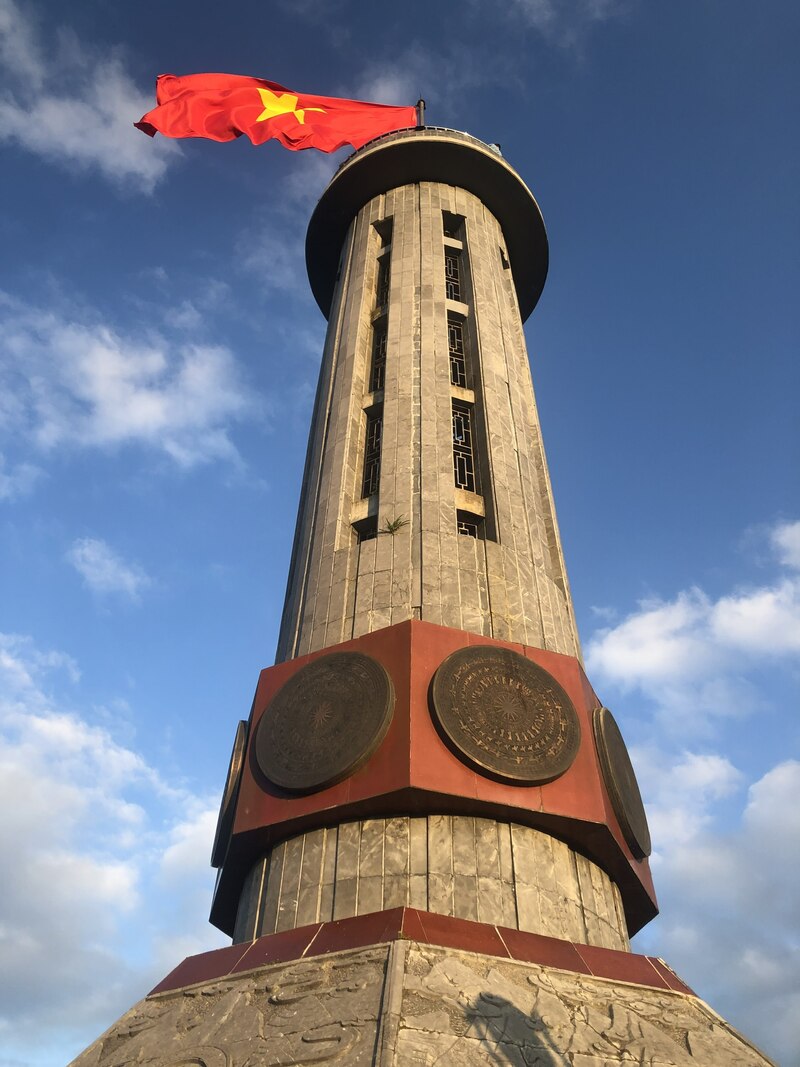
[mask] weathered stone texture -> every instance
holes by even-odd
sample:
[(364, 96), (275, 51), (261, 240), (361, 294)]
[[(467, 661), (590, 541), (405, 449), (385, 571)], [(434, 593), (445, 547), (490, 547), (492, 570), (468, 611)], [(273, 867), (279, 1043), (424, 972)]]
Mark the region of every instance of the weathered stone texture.
[(71, 1067), (127, 1067), (134, 1064), (150, 1067), (277, 1067), (281, 1065), (331, 1062), (362, 1067), (376, 1063), (376, 1050), (388, 947), (382, 947), (263, 969), (225, 981), (203, 984), (141, 1001), (75, 1061)]
[(601, 869), (557, 839), (529, 827), (466, 816), (435, 815), (363, 820), (299, 835), (281, 843), (255, 864), (244, 886), (233, 941), (241, 942), (286, 929), (403, 906), (619, 950), (630, 949), (619, 889)]
[[(580, 654), (518, 306), (510, 270), (498, 269), (505, 242), (499, 223), (476, 196), (454, 187), (427, 182), (392, 189), (367, 203), (354, 220), (347, 239), (323, 357), (277, 659), (289, 659), (404, 620), (413, 618), (572, 655)], [(451, 408), (453, 397), (472, 403), (476, 452), (483, 482), (479, 495), (457, 489), (454, 485)], [(368, 392), (378, 263), (384, 257), (391, 262), (384, 389)], [(367, 410), (383, 405), (383, 427), (379, 494), (361, 499)], [(462, 319), (473, 371), (470, 389), (451, 385), (448, 343), (448, 312)], [(446, 244), (461, 249), (464, 280), (463, 303), (445, 299), (444, 254)], [(379, 529), (402, 516), (406, 523), (396, 533), (360, 543), (352, 523), (376, 514)], [(456, 509), (486, 516), (487, 539), (473, 539), (457, 533)], [(443, 211), (463, 217), (463, 241), (443, 237)], [(392, 244), (384, 249), (374, 223), (392, 219)]]
[(694, 997), (476, 955), (410, 945), (405, 971), (401, 1018), (391, 1063), (400, 1065), (478, 1067), (493, 1064), (515, 1067), (610, 1067), (617, 1064), (636, 1064), (646, 1067), (760, 1067), (770, 1062), (701, 1001)]
[(71, 1067), (270, 1067), (332, 1062), (340, 1067), (485, 1067), (617, 1067), (770, 1067), (770, 1062), (697, 997), (579, 975), (567, 971), (402, 942), (267, 967), (222, 981), (201, 984), (142, 1000), (72, 1063)]

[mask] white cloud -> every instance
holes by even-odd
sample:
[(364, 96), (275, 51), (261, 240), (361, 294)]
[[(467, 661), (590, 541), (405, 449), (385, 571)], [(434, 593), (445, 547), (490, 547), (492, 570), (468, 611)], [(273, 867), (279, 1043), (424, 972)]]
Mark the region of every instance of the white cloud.
[(169, 842), (160, 859), (160, 874), (166, 884), (171, 885), (193, 878), (207, 871), (211, 846), (216, 828), (218, 809), (216, 805), (212, 807), (204, 807), (194, 812), (191, 816), (172, 827), (169, 836)]
[(772, 546), (785, 566), (800, 570), (800, 521), (779, 523), (773, 530), (771, 534)]
[(67, 559), (83, 578), (87, 586), (94, 592), (101, 594), (120, 594), (134, 602), (138, 602), (142, 590), (150, 584), (150, 577), (136, 564), (127, 563), (113, 551), (107, 543), (100, 539), (82, 538), (74, 541), (67, 553)]
[(748, 654), (779, 655), (800, 652), (800, 580), (794, 577), (769, 588), (763, 588), (720, 598), (711, 610), (709, 621), (712, 636), (721, 646)]
[[(797, 857), (800, 853), (800, 762), (786, 757), (746, 774), (729, 753), (741, 750), (741, 725), (725, 721), (757, 708), (763, 713), (756, 727), (770, 738), (779, 724), (779, 709), (768, 705), (759, 692), (766, 663), (773, 678), (795, 670), (800, 624), (800, 582), (796, 573), (783, 572), (773, 579), (713, 596), (695, 586), (667, 599), (646, 601), (620, 621), (600, 629), (587, 645), (587, 669), (595, 684), (601, 683), (608, 701), (636, 706), (636, 737), (648, 739), (630, 749), (648, 813), (654, 847), (651, 863), (662, 915), (635, 937), (634, 950), (664, 957), (715, 1009), (782, 1062), (792, 1062), (800, 1043), (800, 955), (796, 930), (800, 929), (800, 898), (797, 893)], [(798, 523), (786, 522), (759, 531), (760, 541), (771, 546), (774, 561), (787, 568), (794, 564)], [(750, 546), (755, 566), (764, 565), (753, 533)], [(725, 744), (725, 726), (737, 731), (736, 748)], [(753, 764), (762, 755), (762, 746), (754, 740)]]
[(203, 324), (203, 317), (193, 301), (184, 300), (176, 307), (168, 307), (164, 313), (165, 321), (171, 326), (177, 329), (191, 331), (198, 330)]
[(0, 0), (0, 58), (5, 69), (18, 77), (31, 81), (36, 88), (41, 85), (45, 63), (39, 44), (37, 28), (31, 19), (23, 17), (18, 7), (10, 0)]
[(715, 802), (732, 796), (743, 786), (744, 776), (727, 758), (718, 753), (683, 751), (670, 758), (655, 745), (632, 747), (631, 757), (636, 769), (637, 778), (643, 787), (654, 850), (651, 861), (656, 871), (664, 855), (695, 840), (711, 820), (710, 809)]
[[(236, 244), (236, 264), (257, 283), (265, 296), (277, 292), (282, 300), (289, 297), (303, 301), (310, 299), (305, 258), (305, 234), (309, 217), (337, 166), (338, 158), (348, 153), (340, 151), (337, 156), (307, 152), (298, 153), (281, 186), (282, 195), (260, 211), (255, 219), (239, 234)], [(297, 326), (297, 317), (292, 318), (293, 324)]]
[(551, 43), (564, 47), (578, 47), (594, 25), (623, 15), (630, 5), (630, 0), (511, 0), (509, 11), (521, 19)]
[[(800, 821), (796, 801), (800, 785), (800, 761), (789, 760), (779, 763), (751, 785), (733, 829), (726, 830), (718, 817), (717, 802), (736, 788), (741, 777), (725, 759), (710, 758), (694, 767), (700, 770), (698, 787), (681, 797), (686, 781), (680, 775), (681, 756), (676, 764), (664, 767), (649, 813), (653, 824), (661, 824), (678, 796), (687, 809), (695, 809), (695, 818), (685, 831), (668, 842), (653, 868), (664, 911), (661, 918), (636, 938), (635, 950), (660, 954), (710, 1003), (755, 1041), (789, 1064), (800, 1045), (800, 957), (797, 933), (800, 922), (800, 897), (797, 893), (797, 857), (800, 853)], [(667, 784), (675, 771), (674, 790)]]
[[(7, 1061), (30, 1062), (36, 1044), (50, 1042), (55, 1052), (49, 1062), (62, 1062), (65, 1042), (78, 1052), (181, 958), (162, 958), (163, 944), (189, 945), (195, 952), (224, 942), (205, 922), (212, 882), (208, 860), (211, 844), (211, 801), (170, 786), (137, 752), (116, 740), (108, 729), (67, 706), (72, 702), (52, 695), (68, 686), (72, 696), (79, 677), (75, 663), (62, 653), (40, 652), (29, 638), (0, 634), (0, 845), (5, 861), (0, 906), (0, 1024)], [(165, 866), (170, 874), (170, 911), (153, 904), (153, 894), (160, 891)]]
[(0, 391), (15, 398), (4, 414), (4, 430), (18, 439), (20, 435), (45, 452), (64, 445), (110, 449), (129, 444), (141, 444), (164, 452), (181, 467), (219, 459), (238, 462), (238, 454), (228, 435), (227, 424), (252, 413), (253, 404), (241, 381), (237, 363), (228, 348), (213, 345), (172, 343), (156, 333), (135, 337), (125, 336), (87, 312), (60, 313), (31, 305), (0, 292), (0, 319), (4, 331), (0, 343)]
[(296, 232), (281, 224), (275, 217), (256, 230), (250, 230), (241, 237), (237, 245), (237, 256), (242, 267), (259, 281), (265, 292), (280, 292), (284, 298), (293, 294), (306, 295), (307, 287), (305, 263), (302, 251), (303, 246)]
[(344, 94), (367, 100), (396, 105), (413, 105), (422, 94), (427, 96), (429, 105), (434, 102), (438, 108), (458, 111), (462, 108), (464, 95), (468, 90), (490, 85), (507, 85), (510, 76), (508, 60), (485, 45), (469, 48), (452, 41), (444, 51), (436, 52), (415, 42), (400, 52), (382, 54), (366, 67), (361, 79), (352, 87), (346, 86), (341, 89)]
[[(711, 718), (742, 715), (763, 707), (748, 674), (763, 663), (765, 655), (776, 661), (800, 653), (800, 577), (792, 573), (769, 584), (734, 591), (714, 599), (697, 587), (681, 592), (670, 600), (647, 600), (618, 624), (598, 630), (587, 644), (586, 665), (595, 681), (618, 687), (623, 692), (638, 692), (655, 703), (664, 720), (672, 720), (674, 729), (698, 731), (709, 728)], [(769, 539), (783, 563), (792, 561), (798, 523), (785, 523), (768, 532)]]
[(0, 452), (0, 500), (10, 500), (16, 497), (24, 495), (31, 491), (35, 483), (42, 475), (41, 469), (33, 464), (23, 462), (14, 466), (8, 466), (4, 456)]
[(20, 145), (42, 158), (81, 170), (97, 170), (112, 182), (149, 193), (181, 151), (174, 141), (162, 138), (148, 139), (133, 127), (133, 122), (155, 105), (153, 96), (139, 90), (125, 70), (120, 58), (89, 54), (73, 40), (65, 47), (48, 49), (32, 19), (11, 0), (0, 0), (0, 56), (4, 59), (7, 83), (0, 98), (0, 138)]

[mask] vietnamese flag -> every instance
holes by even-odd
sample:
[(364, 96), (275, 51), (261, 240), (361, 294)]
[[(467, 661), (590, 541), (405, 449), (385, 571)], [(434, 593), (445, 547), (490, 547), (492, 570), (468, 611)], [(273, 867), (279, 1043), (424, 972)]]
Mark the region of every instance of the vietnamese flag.
[(157, 106), (134, 125), (152, 137), (157, 132), (169, 137), (201, 137), (219, 141), (230, 141), (244, 134), (256, 145), (274, 138), (291, 150), (314, 148), (328, 153), (348, 144), (357, 149), (373, 138), (394, 130), (416, 126), (417, 119), (415, 106), (403, 107), (295, 93), (275, 83), (245, 76), (209, 73), (183, 76), (162, 75), (157, 78)]

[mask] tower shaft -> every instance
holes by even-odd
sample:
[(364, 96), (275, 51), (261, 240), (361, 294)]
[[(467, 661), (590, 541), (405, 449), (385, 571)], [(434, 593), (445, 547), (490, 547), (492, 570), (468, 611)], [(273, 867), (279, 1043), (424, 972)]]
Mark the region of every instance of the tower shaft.
[[(472, 192), (439, 182), (420, 182), (391, 189), (370, 199), (357, 213), (345, 238), (324, 353), (277, 659), (281, 660), (312, 652), (408, 619), (420, 619), (478, 634), (577, 656), (579, 647), (506, 239), (497, 219)], [(385, 534), (399, 520), (397, 537)]]

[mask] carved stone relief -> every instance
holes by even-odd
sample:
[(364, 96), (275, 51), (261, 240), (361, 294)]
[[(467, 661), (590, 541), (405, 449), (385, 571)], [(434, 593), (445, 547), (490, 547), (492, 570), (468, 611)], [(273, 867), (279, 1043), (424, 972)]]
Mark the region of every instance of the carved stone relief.
[(344, 952), (266, 967), (239, 977), (197, 985), (142, 1001), (76, 1060), (70, 1067), (279, 1067), (285, 1065), (326, 1064), (345, 1067), (631, 1067), (770, 1067), (770, 1062), (697, 997), (483, 955), (402, 942), (387, 946)]
[(404, 986), (403, 1009), (394, 1063), (408, 1065), (456, 1064), (460, 1067), (484, 1067), (489, 1064), (523, 1067), (610, 1067), (619, 1063), (650, 1067), (764, 1067), (770, 1062), (696, 997), (584, 976), (554, 969), (413, 945), (409, 953)]
[(282, 1065), (329, 1063), (350, 1067), (365, 1067), (374, 1063), (387, 951), (387, 947), (270, 967), (232, 979), (190, 987), (142, 1001), (72, 1063), (71, 1067), (200, 1067), (278, 1067)]

